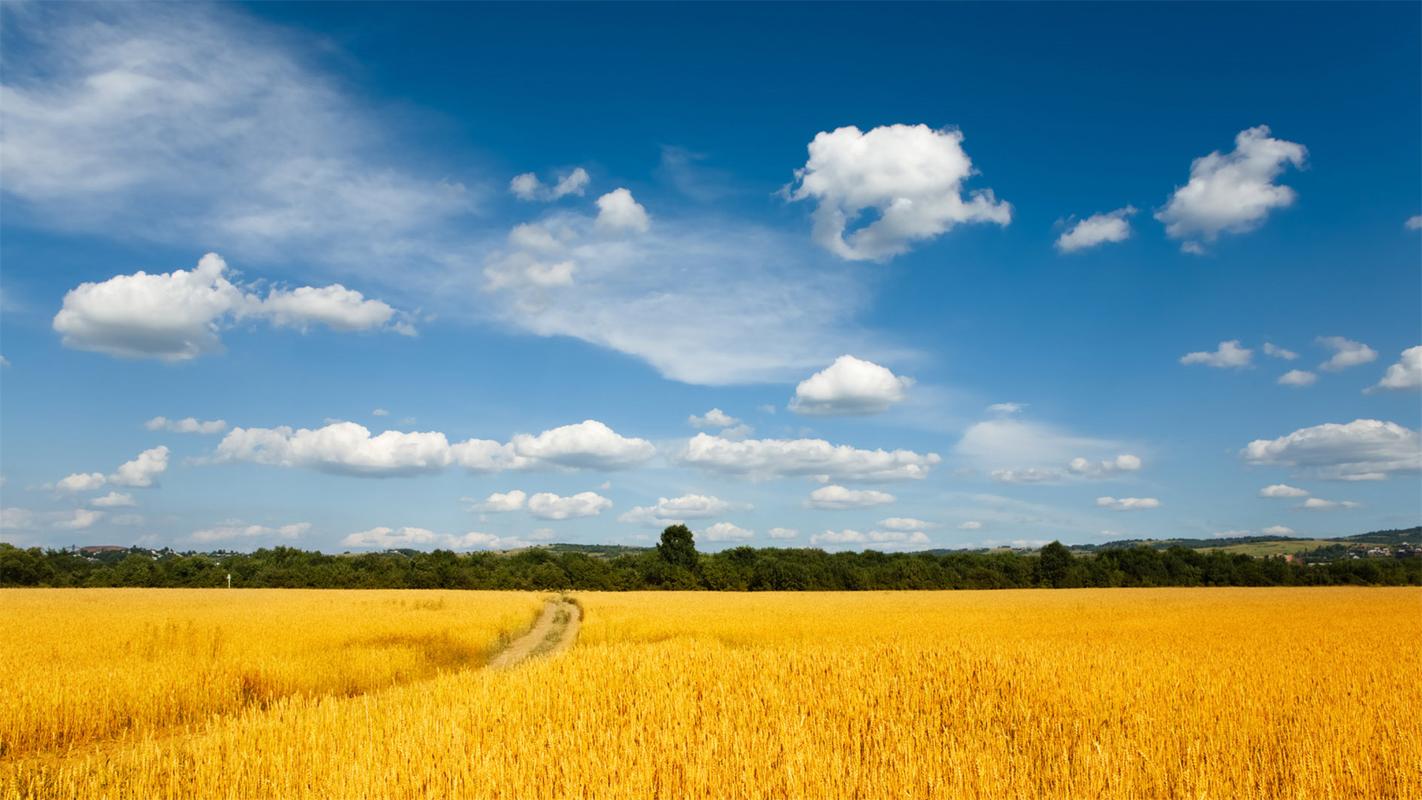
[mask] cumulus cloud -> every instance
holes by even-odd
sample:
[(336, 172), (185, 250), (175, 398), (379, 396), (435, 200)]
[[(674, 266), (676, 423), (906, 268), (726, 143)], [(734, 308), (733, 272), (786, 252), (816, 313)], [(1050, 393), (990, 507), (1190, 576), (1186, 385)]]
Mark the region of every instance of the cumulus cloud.
[(525, 492), (517, 489), (502, 493), (491, 493), (483, 502), (478, 505), (479, 510), (498, 513), (515, 511), (523, 508), (527, 497)]
[(157, 476), (167, 471), (169, 450), (166, 446), (159, 446), (144, 451), (132, 460), (120, 465), (116, 471), (107, 478), (110, 483), (117, 486), (145, 488), (153, 486)]
[(551, 186), (543, 184), (536, 174), (530, 172), (515, 176), (510, 182), (509, 189), (519, 200), (532, 201), (553, 201), (569, 195), (582, 196), (591, 178), (584, 168), (576, 167), (571, 171), (561, 174)]
[(280, 539), (289, 540), (296, 539), (308, 532), (312, 526), (310, 522), (299, 522), (275, 527), (260, 525), (227, 524), (195, 531), (189, 537), (192, 541), (204, 543), (232, 541), (250, 539)]
[(92, 491), (102, 487), (107, 483), (107, 478), (103, 473), (96, 472), (92, 473), (74, 473), (56, 482), (55, 487), (57, 491), (68, 493), (76, 493)]
[(223, 420), (200, 421), (193, 417), (176, 420), (158, 416), (146, 421), (145, 426), (148, 430), (155, 431), (161, 430), (170, 432), (183, 433), (213, 434), (220, 433), (227, 429), (227, 423)]
[(1404, 222), (1404, 228), (1408, 230), (1422, 230), (1422, 215), (1413, 215)]
[(630, 231), (644, 233), (650, 228), (650, 220), (645, 208), (635, 200), (630, 191), (625, 188), (619, 188), (599, 197), (596, 201), (598, 212), (595, 223), (598, 227), (618, 231)]
[(596, 516), (606, 509), (612, 507), (612, 501), (591, 491), (585, 491), (569, 496), (561, 496), (547, 492), (537, 493), (528, 498), (528, 510), (532, 515), (541, 519), (558, 520)]
[[(733, 504), (714, 496), (699, 494), (688, 494), (673, 498), (660, 497), (652, 506), (638, 506), (619, 516), (619, 521), (625, 522), (657, 525), (711, 517), (719, 515), (733, 508)], [(734, 506), (743, 509), (747, 506)]]
[(768, 534), (771, 539), (782, 540), (794, 539), (798, 537), (799, 533), (798, 529), (779, 527), (769, 529)]
[(1268, 535), (1281, 536), (1292, 536), (1296, 532), (1292, 529), (1281, 525), (1275, 525), (1261, 529), (1261, 533)]
[(1263, 488), (1258, 493), (1260, 497), (1269, 498), (1290, 498), (1305, 497), (1309, 495), (1308, 491), (1301, 488), (1295, 487), (1285, 484), (1273, 484)]
[(1073, 474), (1088, 477), (1104, 477), (1126, 472), (1140, 471), (1143, 462), (1138, 456), (1131, 454), (1121, 454), (1112, 459), (1093, 461), (1080, 457), (1075, 458), (1068, 464), (1068, 468)]
[(710, 542), (739, 541), (748, 540), (754, 537), (754, 531), (746, 529), (729, 522), (718, 522), (707, 527), (703, 532), (704, 538)]
[(68, 347), (122, 357), (184, 361), (221, 349), (220, 330), (243, 319), (265, 319), (278, 326), (306, 329), (317, 322), (338, 331), (374, 330), (386, 327), (403, 332), (414, 332), (405, 322), (397, 320), (394, 308), (339, 285), (270, 290), (265, 299), (229, 281), (227, 263), (215, 253), (207, 253), (193, 270), (174, 270), (170, 273), (118, 275), (101, 282), (85, 282), (67, 293), (51, 325)]
[(1154, 509), (1161, 505), (1157, 498), (1136, 498), (1132, 497), (1118, 498), (1104, 496), (1096, 498), (1096, 506), (1103, 508), (1107, 508), (1114, 511), (1126, 511)]
[(1314, 384), (1317, 380), (1317, 375), (1310, 371), (1294, 369), (1282, 374), (1277, 380), (1277, 384), (1298, 388), (1306, 387)]
[(1405, 390), (1422, 388), (1422, 346), (1414, 346), (1402, 351), (1399, 361), (1388, 368), (1383, 377), (1375, 386), (1371, 387), (1368, 391), (1391, 390)]
[(689, 424), (697, 428), (728, 428), (740, 424), (740, 420), (727, 414), (718, 408), (712, 408), (703, 415), (689, 415), (688, 420)]
[(90, 505), (102, 508), (109, 508), (132, 507), (137, 505), (132, 496), (132, 495), (115, 491), (111, 491), (105, 495), (90, 500)]
[(445, 538), (427, 529), (415, 527), (404, 527), (397, 530), (389, 527), (383, 526), (349, 534), (341, 540), (341, 546), (368, 549), (415, 549), (437, 543)]
[(655, 447), (645, 439), (623, 437), (603, 423), (595, 420), (586, 420), (580, 423), (555, 428), (536, 435), (520, 434), (514, 436), (510, 443), (518, 456), (560, 466), (596, 469), (618, 469), (635, 466), (650, 459), (655, 453)]
[(826, 415), (871, 414), (883, 411), (903, 400), (907, 389), (915, 383), (912, 378), (898, 376), (883, 366), (848, 355), (841, 355), (828, 367), (799, 383), (788, 408), (799, 414)]
[(810, 544), (815, 545), (841, 546), (846, 545), (862, 545), (874, 549), (902, 549), (914, 546), (928, 545), (932, 543), (923, 531), (886, 531), (872, 530), (864, 533), (850, 528), (838, 531), (828, 530), (810, 537)]
[(1359, 507), (1359, 503), (1352, 501), (1336, 501), (1326, 500), (1321, 498), (1311, 497), (1306, 500), (1299, 508), (1302, 510), (1315, 511), (1327, 511), (1343, 509), (1351, 509)]
[(975, 520), (969, 520), (961, 523), (957, 526), (961, 530), (980, 530), (983, 526), (982, 522)]
[(737, 441), (702, 433), (691, 439), (678, 458), (684, 464), (718, 472), (761, 478), (819, 475), (845, 480), (879, 480), (922, 479), (941, 459), (937, 453), (923, 454), (907, 450), (865, 450), (846, 445), (834, 445), (822, 439), (750, 439)]
[(1263, 125), (1242, 131), (1235, 137), (1235, 150), (1227, 154), (1215, 151), (1192, 162), (1188, 184), (1176, 189), (1164, 208), (1155, 214), (1155, 218), (1166, 225), (1166, 232), (1171, 238), (1185, 240), (1182, 249), (1196, 254), (1203, 251), (1202, 243), (1214, 242), (1220, 233), (1245, 233), (1260, 226), (1271, 211), (1292, 205), (1296, 198), (1294, 189), (1274, 183), (1288, 165), (1303, 168), (1308, 150), (1302, 145), (1270, 137), (1270, 129)]
[(50, 527), (59, 530), (81, 530), (89, 528), (104, 517), (104, 512), (81, 508), (66, 512), (59, 512), (49, 515)]
[(1222, 341), (1215, 352), (1202, 351), (1188, 353), (1180, 358), (1179, 362), (1184, 365), (1200, 364), (1215, 368), (1244, 368), (1250, 365), (1253, 351), (1248, 348), (1241, 347), (1239, 340)]
[(869, 507), (893, 503), (897, 499), (891, 494), (876, 490), (855, 490), (837, 485), (827, 485), (812, 491), (807, 502), (809, 506), (821, 509), (848, 509)]
[[(963, 183), (976, 173), (962, 145), (963, 135), (955, 129), (934, 130), (925, 125), (894, 124), (863, 131), (852, 125), (817, 134), (809, 145), (807, 165), (795, 172), (798, 185), (786, 186), (788, 200), (815, 200), (813, 236), (816, 243), (843, 259), (884, 261), (909, 250), (914, 242), (938, 237), (960, 223), (989, 222), (1006, 226), (1011, 220), (1011, 205), (997, 200), (989, 188), (963, 196)], [(868, 210), (875, 220), (850, 232), (848, 228)]]
[(45, 512), (38, 512), (28, 509), (11, 506), (0, 508), (0, 530), (19, 531), (32, 531), (45, 529), (60, 530), (80, 530), (89, 528), (102, 519), (105, 512), (82, 508), (65, 511)]
[(1265, 342), (1262, 348), (1263, 352), (1268, 356), (1292, 361), (1298, 358), (1298, 354), (1290, 350), (1277, 346), (1270, 342)]
[(1370, 419), (1360, 419), (1345, 424), (1329, 423), (1300, 429), (1280, 438), (1253, 440), (1240, 454), (1250, 464), (1291, 466), (1319, 478), (1345, 480), (1383, 480), (1395, 474), (1413, 473), (1422, 470), (1422, 437), (1415, 431), (1395, 423)]
[(935, 523), (913, 518), (895, 517), (890, 517), (879, 522), (879, 527), (888, 530), (910, 531), (919, 530), (923, 530), (936, 527)]
[(1318, 337), (1318, 342), (1326, 348), (1333, 351), (1334, 355), (1319, 365), (1319, 369), (1327, 371), (1337, 371), (1371, 362), (1377, 359), (1377, 352), (1365, 344), (1339, 336)]
[(1060, 252), (1069, 253), (1105, 244), (1124, 241), (1129, 238), (1131, 232), (1129, 218), (1136, 213), (1136, 209), (1130, 205), (1110, 212), (1099, 213), (1078, 221), (1062, 234), (1056, 241), (1055, 246)]

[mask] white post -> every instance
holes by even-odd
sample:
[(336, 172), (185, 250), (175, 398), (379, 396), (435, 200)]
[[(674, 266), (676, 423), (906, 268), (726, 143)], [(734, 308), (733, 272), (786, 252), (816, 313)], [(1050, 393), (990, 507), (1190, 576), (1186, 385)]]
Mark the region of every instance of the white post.
[(230, 573), (229, 572), (226, 576), (227, 584), (227, 588), (231, 589), (231, 584), (232, 578)]

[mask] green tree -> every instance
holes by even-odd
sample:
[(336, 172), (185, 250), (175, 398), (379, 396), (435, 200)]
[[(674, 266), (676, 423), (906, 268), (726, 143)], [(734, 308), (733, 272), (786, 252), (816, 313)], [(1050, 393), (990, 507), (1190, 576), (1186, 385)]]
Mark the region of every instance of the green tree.
[(1054, 541), (1042, 548), (1039, 553), (1038, 570), (1038, 584), (1059, 587), (1063, 585), (1073, 564), (1073, 557), (1070, 551), (1058, 541)]
[(692, 531), (683, 524), (668, 526), (662, 533), (659, 542), (656, 547), (658, 556), (669, 565), (680, 567), (689, 571), (695, 571), (698, 565), (698, 556)]

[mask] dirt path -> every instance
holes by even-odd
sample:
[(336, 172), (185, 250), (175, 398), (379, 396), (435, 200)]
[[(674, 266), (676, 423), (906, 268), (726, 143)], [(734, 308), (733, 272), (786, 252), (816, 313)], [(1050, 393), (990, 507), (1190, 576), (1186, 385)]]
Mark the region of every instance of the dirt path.
[(581, 620), (581, 607), (565, 598), (549, 602), (529, 632), (512, 642), (488, 663), (488, 669), (503, 669), (515, 666), (529, 659), (558, 654), (570, 648), (576, 640)]

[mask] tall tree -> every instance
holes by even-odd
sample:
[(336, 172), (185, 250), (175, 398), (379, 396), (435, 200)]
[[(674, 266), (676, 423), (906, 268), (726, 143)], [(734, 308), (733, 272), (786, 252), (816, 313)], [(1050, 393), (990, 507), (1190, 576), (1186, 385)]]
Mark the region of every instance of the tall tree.
[(671, 565), (694, 571), (699, 561), (692, 531), (683, 524), (668, 526), (662, 533), (657, 548), (658, 556)]

